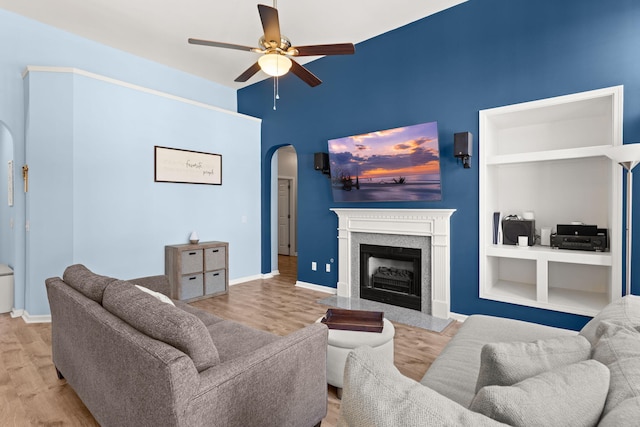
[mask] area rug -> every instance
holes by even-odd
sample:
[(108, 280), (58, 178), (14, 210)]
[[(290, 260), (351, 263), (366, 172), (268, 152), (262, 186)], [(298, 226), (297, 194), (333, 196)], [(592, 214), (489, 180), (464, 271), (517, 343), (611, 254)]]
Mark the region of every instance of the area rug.
[(443, 319), (439, 318), (413, 310), (373, 301), (356, 298), (339, 297), (334, 295), (317, 301), (317, 303), (329, 306), (345, 309), (376, 311), (380, 311), (384, 312), (384, 317), (392, 321), (440, 333), (454, 320), (450, 319)]

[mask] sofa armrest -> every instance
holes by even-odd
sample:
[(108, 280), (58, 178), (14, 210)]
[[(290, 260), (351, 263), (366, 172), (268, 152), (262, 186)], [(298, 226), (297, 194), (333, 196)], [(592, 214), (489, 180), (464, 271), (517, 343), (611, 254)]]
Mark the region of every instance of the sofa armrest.
[(170, 284), (168, 276), (164, 275), (157, 275), (155, 276), (151, 276), (132, 279), (127, 280), (131, 283), (147, 288), (156, 292), (159, 292), (169, 297), (170, 297)]
[(373, 352), (371, 348), (365, 346), (352, 351), (348, 356), (345, 369), (343, 390), (338, 427), (360, 427), (373, 426), (382, 427), (405, 426), (412, 427), (432, 425), (437, 426), (501, 426), (505, 425), (483, 415), (473, 412), (450, 399), (423, 385), (401, 374), (393, 364)]
[(202, 408), (196, 419), (190, 419), (188, 425), (199, 425), (208, 419), (226, 420), (227, 425), (250, 425), (313, 426), (320, 422), (327, 412), (326, 353), (328, 327), (322, 324), (313, 324), (270, 343), (251, 353), (210, 368), (201, 373), (201, 387), (192, 400), (192, 406)]

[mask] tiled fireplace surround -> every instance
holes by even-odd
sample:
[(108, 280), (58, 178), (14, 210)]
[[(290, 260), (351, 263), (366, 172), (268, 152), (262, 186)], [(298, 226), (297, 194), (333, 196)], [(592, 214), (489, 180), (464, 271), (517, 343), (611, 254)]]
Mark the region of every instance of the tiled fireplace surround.
[(338, 274), (337, 293), (338, 297), (356, 298), (360, 297), (359, 248), (360, 243), (368, 244), (409, 247), (422, 249), (422, 312), (443, 319), (449, 319), (450, 308), (450, 218), (456, 209), (347, 209), (333, 208), (338, 217)]

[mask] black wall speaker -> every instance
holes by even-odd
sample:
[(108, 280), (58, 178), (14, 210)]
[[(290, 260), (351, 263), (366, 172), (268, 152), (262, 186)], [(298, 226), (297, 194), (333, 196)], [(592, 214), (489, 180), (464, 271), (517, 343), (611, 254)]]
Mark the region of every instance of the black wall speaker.
[(535, 220), (513, 219), (503, 219), (502, 223), (503, 235), (503, 244), (510, 245), (518, 245), (518, 236), (528, 236), (528, 245), (533, 246), (535, 242)]
[(314, 154), (314, 169), (320, 171), (324, 173), (329, 173), (329, 160), (328, 153), (321, 152), (317, 152), (315, 153)]
[(472, 154), (472, 147), (473, 135), (469, 132), (454, 133), (454, 156), (458, 158), (470, 157)]

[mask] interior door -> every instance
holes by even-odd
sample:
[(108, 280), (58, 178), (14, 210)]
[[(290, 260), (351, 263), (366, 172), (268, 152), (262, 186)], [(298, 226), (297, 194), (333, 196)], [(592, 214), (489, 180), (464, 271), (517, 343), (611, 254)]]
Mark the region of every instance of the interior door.
[(281, 255), (291, 255), (291, 238), (290, 227), (291, 215), (290, 211), (291, 183), (289, 179), (278, 179), (278, 253)]

